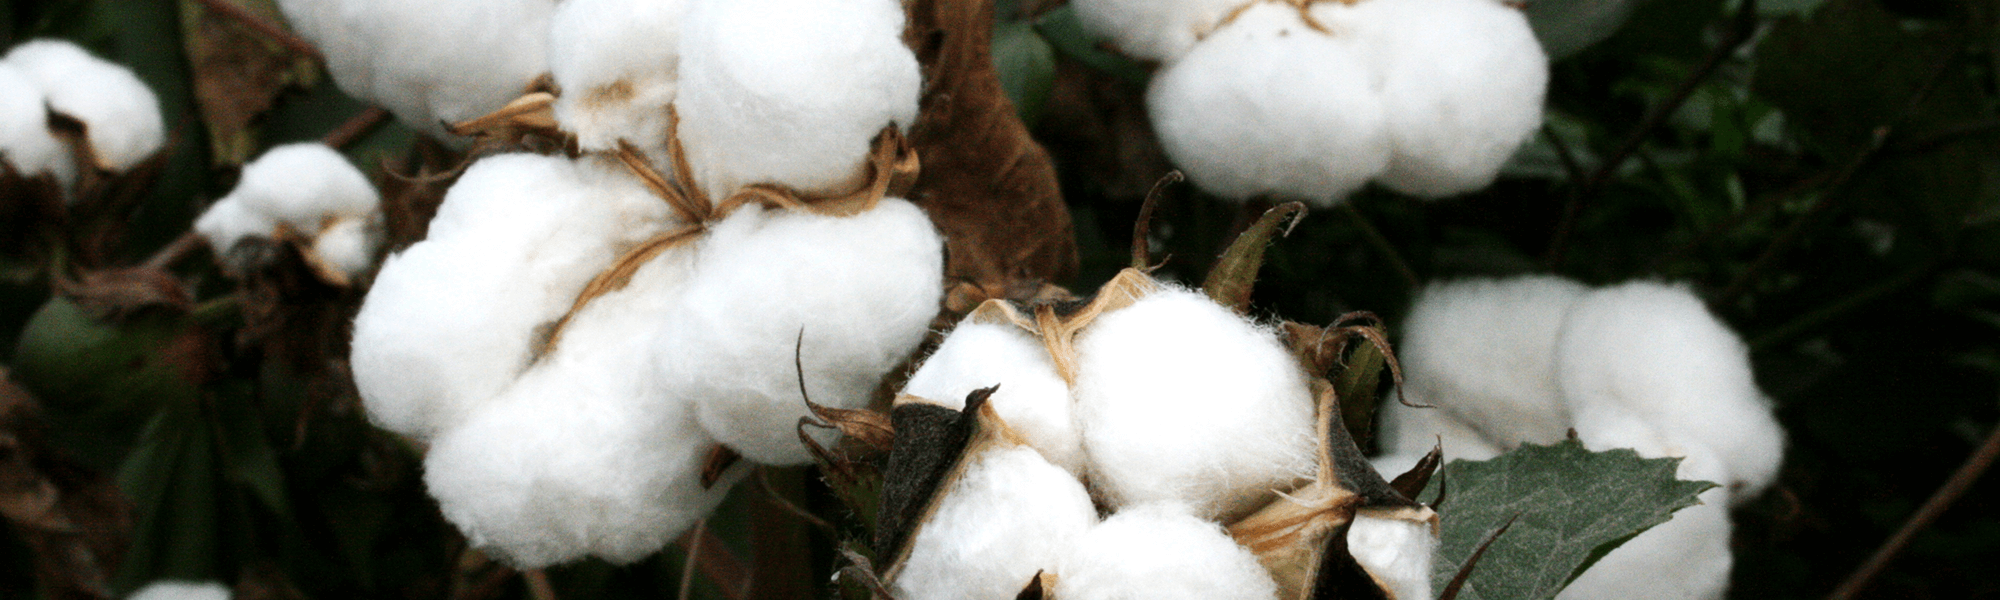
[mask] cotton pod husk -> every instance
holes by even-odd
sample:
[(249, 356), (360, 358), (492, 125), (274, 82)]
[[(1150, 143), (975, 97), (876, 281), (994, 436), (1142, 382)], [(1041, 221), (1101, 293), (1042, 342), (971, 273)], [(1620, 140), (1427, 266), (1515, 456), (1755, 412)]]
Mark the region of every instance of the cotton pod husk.
[(1441, 197), (1475, 191), (1491, 184), (1501, 167), (1540, 126), (1548, 78), (1548, 60), (1521, 10), (1495, 0), (1367, 0), (1353, 4), (1324, 2), (1311, 5), (1312, 14), (1330, 22), (1339, 13), (1352, 13), (1344, 22), (1351, 24), (1367, 49), (1376, 72), (1387, 128), (1393, 141), (1393, 155), (1376, 181), (1392, 190), (1421, 197)]
[(982, 322), (969, 317), (951, 330), (905, 384), (902, 394), (930, 399), (947, 408), (961, 408), (964, 398), (975, 389), (999, 385), (989, 401), (1002, 419), (1048, 461), (1076, 476), (1084, 472), (1084, 457), (1081, 435), (1074, 417), (1070, 391), (1041, 340), (1009, 323)]
[(656, 551), (719, 503), (743, 468), (710, 488), (702, 484), (702, 473), (714, 444), (697, 423), (691, 398), (676, 395), (651, 360), (652, 345), (663, 320), (675, 312), (692, 268), (692, 253), (686, 246), (662, 252), (637, 270), (623, 288), (602, 295), (578, 311), (566, 326), (560, 342), (499, 396), (483, 404), (470, 418), (438, 435), (425, 460), (425, 483), (446, 517), (464, 533), (472, 545), (519, 568), (535, 568), (594, 555), (616, 563), (630, 563)]
[(537, 155), (511, 154), (488, 157), (473, 164), (447, 193), (429, 228), (428, 238), (385, 260), (356, 318), (351, 359), (355, 380), (372, 421), (388, 430), (427, 439), (496, 395), (534, 359), (556, 322), (569, 311), (583, 286), (624, 252), (669, 226), (668, 207), (620, 167)]
[(806, 391), (813, 401), (836, 409), (866, 406), (884, 376), (916, 349), (937, 313), (942, 290), (942, 241), (923, 212), (902, 199), (885, 198), (869, 210), (847, 216), (747, 205), (712, 226), (695, 246), (695, 274), (686, 286), (686, 301), (667, 326), (654, 351), (678, 394), (696, 399), (702, 425), (715, 438), (751, 461), (777, 465), (804, 464), (812, 459), (795, 435), (795, 424), (807, 414), (794, 370), (795, 349), (802, 360)]
[(1070, 3), (1085, 26), (1109, 37), (1112, 45), (1125, 55), (1144, 60), (1171, 62), (1182, 57), (1200, 40), (1211, 32), (1232, 12), (1245, 4), (1239, 0), (1077, 0)]
[(62, 188), (67, 189), (77, 180), (77, 168), (72, 151), (50, 130), (47, 97), (36, 83), (17, 67), (0, 60), (0, 157), (15, 174), (28, 177), (49, 176)]
[(874, 139), (888, 124), (906, 126), (915, 121), (921, 80), (915, 56), (901, 43), (905, 14), (896, 0), (690, 0), (680, 39), (680, 90), (675, 103), (679, 118), (678, 132), (695, 180), (710, 197), (720, 199), (749, 184), (776, 184), (810, 194), (837, 193), (858, 186), (868, 174), (864, 167)]
[(567, 0), (557, 6), (550, 22), (548, 63), (554, 84), (564, 92), (555, 100), (552, 114), (563, 130), (575, 135), (578, 147), (585, 151), (618, 150), (621, 139), (663, 161), (672, 125), (668, 110), (678, 89), (680, 28), (689, 0)]
[(1232, 540), (1220, 527), (1191, 513), (1192, 508), (1174, 501), (1142, 503), (1118, 511), (1077, 540), (1055, 568), (1054, 597), (1065, 600), (1114, 600), (1132, 598), (1206, 600), (1226, 599), (1269, 600), (1281, 597), (1276, 584), (1250, 551)]
[(986, 403), (995, 388), (977, 389), (961, 401), (959, 408), (948, 408), (928, 399), (908, 395), (896, 397), (889, 414), (894, 434), (892, 443), (880, 466), (881, 486), (874, 538), (869, 542), (887, 580), (909, 554), (910, 541), (937, 506), (941, 490), (948, 490), (962, 474), (975, 446), (991, 445), (1000, 433), (994, 430), (999, 418)]
[[(1570, 308), (1590, 290), (1582, 284), (1556, 276), (1530, 276), (1505, 279), (1477, 278), (1429, 284), (1419, 295), (1406, 319), (1399, 348), (1405, 379), (1401, 390), (1412, 404), (1436, 406), (1456, 423), (1466, 424), (1503, 449), (1524, 442), (1548, 445), (1565, 439), (1571, 425), (1570, 412), (1561, 399), (1555, 368), (1556, 341)], [(1421, 436), (1414, 442), (1427, 450), (1431, 442)]]
[[(1305, 23), (1294, 6), (1256, 2), (1155, 76), (1146, 95), (1149, 112), (1165, 153), (1203, 190), (1227, 199), (1240, 200), (1269, 195), (1309, 201), (1322, 206), (1333, 205), (1383, 171), (1391, 157), (1391, 136), (1365, 46), (1350, 28), (1329, 23), (1324, 31)], [(1343, 3), (1325, 3), (1345, 11)]]
[(85, 136), (95, 168), (118, 172), (129, 170), (156, 153), (165, 142), (165, 128), (157, 97), (149, 87), (126, 67), (96, 57), (70, 41), (39, 38), (14, 47), (0, 61), (16, 69), (43, 92), (49, 109), (77, 119), (85, 125)]

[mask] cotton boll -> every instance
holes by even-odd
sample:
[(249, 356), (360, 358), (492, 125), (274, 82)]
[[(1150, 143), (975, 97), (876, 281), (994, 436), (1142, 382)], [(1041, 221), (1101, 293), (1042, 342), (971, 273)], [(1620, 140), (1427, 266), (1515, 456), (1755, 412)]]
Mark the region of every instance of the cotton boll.
[(1342, 26), (1329, 34), (1307, 27), (1292, 6), (1259, 2), (1155, 76), (1147, 96), (1152, 121), (1166, 153), (1199, 187), (1219, 196), (1240, 201), (1269, 193), (1331, 206), (1381, 172), (1389, 162), (1391, 145), (1378, 87), (1357, 38)]
[(878, 207), (856, 216), (838, 217), (746, 206), (714, 226), (699, 244), (695, 278), (689, 282), (686, 300), (655, 351), (682, 395), (697, 399), (700, 422), (712, 436), (751, 460), (766, 464), (802, 464), (812, 459), (795, 435), (796, 422), (807, 413), (794, 366), (795, 345), (801, 341), (805, 383), (814, 403), (841, 408), (861, 408), (887, 372), (903, 361), (923, 338), (942, 294), (942, 242), (925, 213), (901, 199), (884, 199)]
[(1085, 26), (1110, 37), (1113, 44), (1125, 55), (1140, 59), (1171, 62), (1186, 54), (1201, 38), (1209, 34), (1228, 13), (1244, 3), (1239, 0), (1078, 0), (1071, 3)]
[(439, 435), (426, 460), (425, 481), (446, 517), (464, 532), (472, 544), (523, 568), (535, 568), (592, 555), (623, 564), (651, 554), (718, 504), (729, 486), (701, 487), (700, 475), (713, 442), (699, 430), (688, 397), (672, 396), (651, 361), (652, 341), (663, 318), (675, 311), (692, 255), (681, 248), (660, 255), (636, 272), (627, 287), (597, 298), (571, 320), (555, 350), (498, 397), (459, 426)]
[(157, 581), (146, 585), (133, 593), (126, 600), (228, 600), (233, 597), (233, 590), (223, 584), (215, 582), (167, 581)]
[(1078, 335), (1076, 346), (1079, 357), (1075, 389), (1076, 409), (1090, 463), (1092, 484), (1114, 507), (1165, 500), (1186, 501), (1201, 518), (1219, 519), (1248, 512), (1268, 499), (1273, 489), (1288, 488), (1314, 471), (1313, 402), (1298, 364), (1270, 332), (1257, 327), (1195, 291), (1171, 288), (1154, 293), (1125, 308), (1102, 315)]
[(1701, 494), (1702, 504), (1676, 511), (1667, 522), (1641, 533), (1605, 556), (1581, 574), (1556, 596), (1558, 600), (1594, 600), (1608, 598), (1639, 600), (1716, 600), (1726, 596), (1733, 559), (1730, 547), (1732, 525), (1729, 518), (1726, 491), (1718, 489)]
[(1688, 288), (1654, 282), (1634, 282), (1598, 290), (1579, 301), (1565, 320), (1557, 348), (1558, 370), (1565, 402), (1576, 416), (1579, 436), (1610, 436), (1605, 430), (1619, 423), (1642, 422), (1657, 431), (1659, 453), (1681, 456), (1700, 449), (1712, 453), (1719, 464), (1719, 482), (1731, 487), (1737, 501), (1753, 496), (1774, 479), (1782, 456), (1784, 434), (1753, 378), (1745, 345)]
[(379, 195), (366, 176), (337, 151), (323, 144), (312, 142), (276, 146), (244, 166), (237, 185), (221, 202), (240, 202), (250, 209), (288, 224), (296, 231), (309, 236), (315, 234), (330, 221), (343, 217), (363, 216), (379, 211)]
[(333, 222), (313, 240), (312, 253), (326, 264), (351, 277), (361, 274), (370, 266), (381, 237), (379, 224), (366, 217), (347, 217)]
[(1136, 597), (1163, 600), (1267, 600), (1276, 598), (1276, 584), (1249, 550), (1235, 543), (1219, 526), (1189, 514), (1188, 507), (1174, 503), (1150, 503), (1121, 509), (1082, 537), (1058, 564), (1054, 597), (1070, 600), (1119, 600)]
[(548, 59), (555, 84), (564, 91), (554, 105), (555, 116), (563, 129), (576, 135), (579, 148), (588, 151), (616, 150), (620, 138), (659, 155), (654, 157), (662, 160), (669, 133), (668, 106), (672, 103), (677, 89), (680, 27), (687, 0), (567, 0), (557, 7), (550, 26)]
[(894, 0), (691, 0), (681, 42), (680, 134), (697, 182), (718, 198), (748, 184), (775, 183), (814, 193), (857, 185), (873, 138), (891, 122), (907, 128), (916, 118), (921, 76), (914, 55), (900, 42), (905, 23), (901, 4)]
[(75, 118), (84, 123), (89, 143), (101, 167), (121, 172), (129, 169), (157, 152), (165, 141), (165, 131), (157, 97), (149, 87), (125, 67), (93, 56), (75, 44), (63, 40), (41, 39), (15, 46), (3, 60), (31, 80), (45, 95), (50, 109)]
[(971, 391), (996, 385), (1000, 386), (988, 400), (1002, 420), (1052, 463), (1074, 474), (1082, 474), (1085, 462), (1080, 433), (1074, 418), (1069, 387), (1057, 372), (1053, 362), (1040, 340), (1009, 324), (977, 323), (968, 321), (958, 324), (906, 383), (903, 393), (929, 399), (946, 408), (960, 409)]
[(488, 157), (472, 165), (447, 194), (429, 228), (429, 238), (385, 260), (356, 319), (351, 362), (358, 387), (373, 421), (389, 430), (422, 438), (461, 418), (474, 404), (493, 397), (524, 368), (549, 325), (568, 311), (581, 288), (623, 252), (667, 226), (667, 206), (633, 178), (595, 163), (521, 154)]
[(1083, 485), (1067, 472), (1045, 460), (1035, 450), (1024, 445), (992, 449), (979, 456), (943, 495), (939, 505), (920, 529), (892, 585), (895, 597), (907, 600), (978, 598), (1011, 598), (1017, 594), (1038, 571), (1054, 571), (1058, 557), (1097, 522), (1096, 512)]
[(31, 177), (48, 174), (65, 190), (74, 184), (76, 177), (76, 165), (68, 148), (52, 134), (48, 127), (47, 98), (38, 86), (18, 69), (0, 60), (0, 158), (18, 174)]
[(329, 73), (345, 93), (385, 106), (407, 126), (447, 140), (459, 139), (446, 134), (443, 124), (465, 120), (495, 111), (522, 94), (535, 78), (548, 70), (547, 52), (550, 16), (558, 4), (549, 0), (445, 0), (421, 2), (398, 0), (281, 0), (277, 3), (294, 29), (322, 51)]
[(278, 221), (237, 201), (218, 201), (207, 209), (194, 223), (194, 230), (203, 237), (217, 254), (227, 253), (240, 241), (247, 237), (271, 238), (278, 229)]
[(1314, 15), (1348, 11), (1376, 66), (1388, 129), (1394, 141), (1393, 158), (1377, 181), (1396, 191), (1423, 197), (1441, 197), (1478, 190), (1489, 185), (1516, 149), (1541, 125), (1543, 100), (1548, 79), (1548, 61), (1521, 11), (1494, 0), (1369, 0), (1352, 6), (1336, 3), (1315, 4)]
[[(1397, 396), (1393, 392), (1378, 406), (1379, 422), (1376, 437), (1384, 454), (1371, 460), (1376, 469), (1386, 476), (1393, 477), (1409, 470), (1434, 448), (1441, 448), (1445, 460), (1488, 460), (1502, 453), (1501, 447), (1443, 408), (1426, 408), (1405, 406), (1394, 400)], [(1437, 406), (1428, 399), (1405, 392), (1406, 397), (1413, 404)]]
[(1365, 511), (1356, 515), (1347, 534), (1348, 548), (1354, 559), (1399, 600), (1428, 600), (1432, 598), (1430, 581), (1432, 561), (1438, 542), (1429, 523), (1371, 516)]
[(1403, 340), (1398, 348), (1404, 370), (1405, 392), (1445, 411), (1504, 448), (1523, 442), (1550, 444), (1563, 440), (1570, 425), (1570, 415), (1560, 396), (1553, 358), (1556, 340), (1570, 307), (1588, 291), (1582, 284), (1555, 276), (1532, 276), (1507, 279), (1474, 279), (1430, 284), (1417, 298), (1405, 323)]

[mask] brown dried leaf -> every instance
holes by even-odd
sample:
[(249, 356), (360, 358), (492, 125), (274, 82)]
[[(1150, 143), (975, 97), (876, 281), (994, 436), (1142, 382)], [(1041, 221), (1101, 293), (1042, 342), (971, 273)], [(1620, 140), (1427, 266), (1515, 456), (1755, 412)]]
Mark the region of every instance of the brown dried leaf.
[(1442, 454), (1441, 445), (1437, 445), (1411, 468), (1405, 472), (1397, 476), (1390, 482), (1390, 486), (1406, 498), (1415, 499), (1427, 487), (1429, 482), (1442, 463)]
[(472, 162), (472, 156), (454, 151), (420, 135), (414, 148), (399, 169), (385, 161), (381, 164), (375, 182), (382, 195), (385, 231), (385, 246), (392, 252), (401, 250), (426, 238), (429, 223), (435, 215), (445, 193)]
[(56, 284), (59, 291), (77, 303), (79, 307), (98, 319), (119, 319), (146, 308), (164, 308), (177, 311), (184, 311), (191, 307), (191, 295), (176, 277), (163, 269), (142, 266), (86, 271), (76, 280), (59, 277)]
[[(212, 158), (220, 164), (239, 165), (249, 160), (259, 145), (250, 127), (257, 117), (270, 108), (277, 97), (289, 88), (308, 84), (317, 71), (313, 57), (296, 52), (244, 24), (242, 20), (193, 0), (182, 0), (182, 37), (192, 74), (194, 94), (212, 146)], [(244, 13), (271, 23), (283, 21), (271, 2), (260, 0), (216, 0), (231, 4)]]
[(1202, 288), (1210, 299), (1241, 314), (1248, 314), (1251, 295), (1268, 246), (1275, 237), (1286, 235), (1305, 215), (1306, 207), (1303, 203), (1289, 202), (1269, 209), (1227, 248), (1207, 275)]
[(910, 136), (924, 167), (909, 198), (926, 210), (947, 240), (947, 277), (1001, 288), (1017, 280), (1064, 281), (1076, 274), (1078, 259), (1069, 217), (1049, 155), (1033, 140), (1002, 88), (990, 54), (994, 18), (992, 0), (912, 0), (906, 4), (910, 19), (903, 38), (921, 63), (925, 82), (918, 121), (910, 126)]

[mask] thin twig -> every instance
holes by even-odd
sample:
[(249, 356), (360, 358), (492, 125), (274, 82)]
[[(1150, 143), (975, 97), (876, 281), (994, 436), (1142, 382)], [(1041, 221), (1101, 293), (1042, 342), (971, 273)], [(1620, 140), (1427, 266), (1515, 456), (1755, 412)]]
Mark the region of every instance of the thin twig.
[(1348, 216), (1367, 243), (1380, 252), (1404, 281), (1407, 290), (1415, 290), (1422, 286), (1421, 280), (1401, 255), (1383, 234), (1350, 202), (1341, 204), (1341, 209)]
[(1573, 185), (1586, 179), (1587, 175), (1576, 158), (1573, 151), (1554, 129), (1545, 122), (1541, 129), (1541, 133), (1550, 143)]
[(534, 600), (558, 600), (553, 587), (545, 571), (541, 569), (532, 569), (522, 572), (530, 597)]
[(1654, 107), (1587, 179), (1574, 187), (1566, 199), (1563, 214), (1552, 236), (1544, 262), (1552, 267), (1561, 266), (1563, 251), (1584, 203), (1600, 191), (1659, 128), (1733, 55), (1740, 46), (1752, 38), (1758, 24), (1756, 0), (1745, 0), (1731, 20), (1731, 26), (1725, 36), (1696, 69), (1678, 85), (1665, 101)]
[(324, 62), (324, 57), (316, 47), (283, 27), (274, 24), (234, 3), (227, 0), (197, 0), (203, 7), (235, 21), (294, 52), (320, 62)]
[[(702, 544), (689, 544), (681, 573), (676, 600), (690, 600), (692, 591), (695, 572)], [(699, 540), (706, 534), (707, 519), (701, 519), (696, 522), (692, 535), (693, 538)]]
[(760, 465), (757, 469), (757, 476), (762, 489), (773, 504), (830, 535), (837, 537), (838, 529), (831, 523), (811, 513), (782, 495), (775, 487), (769, 479), (769, 468)]
[(191, 230), (186, 232), (158, 250), (142, 263), (141, 267), (146, 269), (161, 270), (168, 268), (177, 263), (194, 250), (205, 245), (205, 240), (197, 233)]
[(341, 149), (357, 141), (375, 128), (388, 120), (391, 114), (383, 108), (370, 106), (357, 113), (339, 126), (322, 136), (321, 141), (324, 145), (337, 149)]
[(1953, 474), (1898, 531), (1871, 556), (1830, 595), (1828, 600), (1847, 600), (1853, 598), (1905, 548), (1909, 545), (1914, 536), (1936, 519), (1958, 499), (1966, 493), (2000, 455), (2000, 425), (1996, 425), (1984, 441)]
[(751, 577), (741, 560), (732, 553), (712, 531), (702, 528), (682, 538), (679, 545), (692, 555), (699, 546), (701, 558), (697, 563), (697, 569), (720, 590), (726, 600), (743, 600), (747, 595), (751, 582)]

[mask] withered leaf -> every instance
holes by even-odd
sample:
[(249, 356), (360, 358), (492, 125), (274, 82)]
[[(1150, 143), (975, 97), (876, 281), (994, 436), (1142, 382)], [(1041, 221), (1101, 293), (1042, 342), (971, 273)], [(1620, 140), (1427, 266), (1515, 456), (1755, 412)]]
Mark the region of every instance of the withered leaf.
[[(210, 139), (212, 158), (220, 164), (237, 165), (246, 162), (259, 147), (251, 128), (256, 118), (271, 107), (276, 98), (290, 87), (309, 84), (316, 74), (314, 58), (289, 48), (244, 24), (241, 17), (226, 15), (201, 2), (183, 0), (181, 16), (182, 37), (193, 77), (194, 94)], [(269, 0), (217, 0), (231, 4), (243, 14), (272, 24), (283, 20)]]
[(959, 463), (977, 427), (978, 412), (999, 386), (976, 390), (967, 396), (963, 409), (955, 410), (908, 396), (900, 398), (890, 413), (897, 439), (882, 468), (884, 478), (879, 503), (874, 551), (877, 558), (893, 564), (919, 521), (932, 502), (947, 473)]
[(57, 288), (86, 312), (99, 319), (113, 319), (122, 318), (143, 309), (160, 308), (183, 312), (192, 306), (191, 296), (178, 279), (164, 269), (143, 267), (129, 267), (87, 271), (75, 280), (58, 279)]
[(1217, 260), (1206, 276), (1202, 289), (1210, 299), (1241, 314), (1247, 314), (1252, 292), (1267, 249), (1275, 236), (1287, 235), (1306, 213), (1305, 204), (1297, 202), (1289, 202), (1269, 209), (1236, 239)]
[(112, 481), (71, 461), (48, 442), (39, 404), (26, 390), (18, 386), (0, 368), (0, 517), (4, 517), (34, 558), (36, 578), (54, 600), (106, 600), (113, 597), (108, 575), (121, 562), (131, 528), (129, 506)]
[(1442, 463), (1442, 448), (1439, 444), (1423, 457), (1410, 469), (1392, 479), (1389, 485), (1406, 498), (1417, 498), (1428, 485), (1429, 481)]

